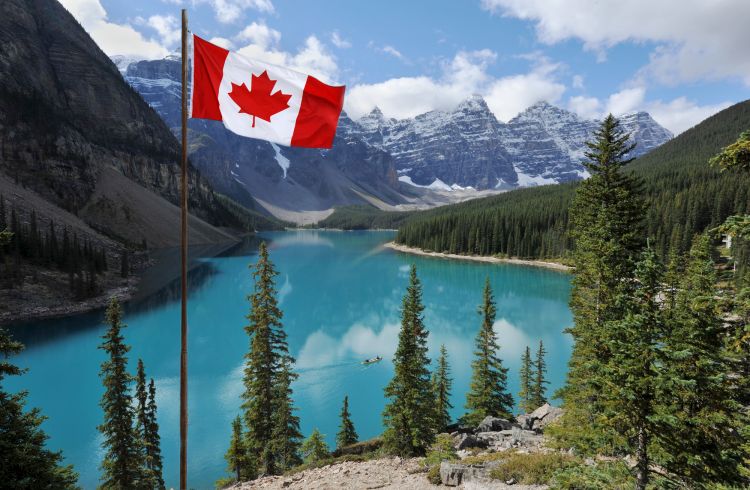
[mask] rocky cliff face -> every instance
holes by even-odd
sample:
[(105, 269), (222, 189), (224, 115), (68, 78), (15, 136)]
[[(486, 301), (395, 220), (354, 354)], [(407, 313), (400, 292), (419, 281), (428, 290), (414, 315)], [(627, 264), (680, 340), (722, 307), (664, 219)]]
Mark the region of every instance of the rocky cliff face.
[[(55, 0), (5, 0), (0, 5), (0, 145), (1, 171), (64, 209), (77, 213), (91, 209), (90, 202), (107, 174), (104, 170), (114, 169), (131, 183), (152, 193), (169, 203), (178, 203), (179, 144), (164, 122), (122, 78), (117, 66), (104, 54), (71, 15)], [(221, 221), (219, 209), (210, 186), (196, 171), (190, 171), (190, 204), (193, 212), (208, 220)], [(125, 211), (115, 206), (109, 211), (97, 208), (97, 219), (107, 223), (111, 213), (113, 222), (125, 217)], [(111, 229), (112, 234), (125, 236), (129, 230)], [(133, 209), (133, 213), (150, 211)]]
[[(262, 209), (284, 217), (286, 212), (321, 211), (340, 205), (378, 201), (391, 205), (402, 203), (406, 199), (400, 192), (392, 157), (386, 152), (370, 145), (357, 136), (359, 128), (343, 113), (333, 149), (325, 150), (280, 147), (266, 142), (240, 137), (226, 130), (221, 122), (190, 119), (190, 159), (218, 190), (229, 195), (249, 207)], [(169, 57), (163, 60), (132, 62), (121, 60), (121, 65), (128, 64), (124, 72), (125, 79), (173, 129), (178, 130), (180, 111), (180, 63), (178, 58)]]
[[(584, 178), (587, 174), (581, 162), (584, 158), (585, 142), (590, 139), (599, 122), (594, 120), (585, 120), (573, 113), (544, 102), (535, 104), (505, 124), (498, 121), (480, 96), (473, 95), (451, 112), (433, 111), (411, 119), (397, 120), (385, 118), (377, 108), (357, 122), (361, 137), (369, 143), (390, 153), (394, 157), (400, 180), (419, 186), (446, 187), (473, 187), (477, 189), (523, 187), (562, 182)], [(623, 115), (621, 121), (625, 130), (630, 133), (637, 145), (632, 156), (640, 156), (671, 138), (671, 133), (659, 125), (645, 112)]]
[[(268, 143), (245, 139), (227, 132), (220, 123), (195, 120), (189, 123), (192, 130), (191, 158), (218, 189), (251, 206), (258, 202), (267, 209), (279, 207), (298, 210), (324, 209), (331, 206), (377, 200), (390, 205), (403, 203), (422, 192), (466, 190), (505, 189), (577, 180), (588, 176), (582, 164), (586, 142), (598, 125), (598, 121), (583, 119), (573, 113), (544, 102), (533, 105), (506, 124), (497, 120), (481, 96), (473, 95), (450, 112), (434, 111), (404, 120), (387, 119), (378, 108), (356, 121), (342, 115), (334, 148), (326, 152), (275, 147)], [(172, 128), (179, 124), (179, 59), (168, 58), (155, 61), (116, 60), (126, 79), (164, 119)], [(638, 146), (632, 155), (642, 155), (671, 138), (671, 134), (643, 112), (621, 117), (625, 130), (631, 132)]]

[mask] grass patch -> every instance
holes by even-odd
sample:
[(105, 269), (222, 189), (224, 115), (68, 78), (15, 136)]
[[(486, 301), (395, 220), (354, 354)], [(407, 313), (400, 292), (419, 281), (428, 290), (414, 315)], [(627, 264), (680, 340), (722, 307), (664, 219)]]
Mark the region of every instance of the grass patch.
[(579, 463), (557, 471), (549, 483), (551, 490), (629, 490), (633, 488), (635, 481), (626, 465), (622, 462), (601, 462), (594, 465)]
[(482, 465), (493, 462), (502, 461), (509, 458), (511, 455), (516, 454), (514, 451), (504, 451), (500, 452), (495, 452), (487, 453), (465, 457), (461, 462), (468, 465)]
[[(490, 470), (490, 477), (502, 481), (514, 480), (521, 484), (547, 484), (557, 472), (577, 465), (579, 460), (572, 456), (560, 453), (538, 453), (526, 454), (513, 452), (507, 453), (502, 457), (498, 456), (496, 460), (500, 463)], [(494, 453), (499, 455), (504, 453)]]

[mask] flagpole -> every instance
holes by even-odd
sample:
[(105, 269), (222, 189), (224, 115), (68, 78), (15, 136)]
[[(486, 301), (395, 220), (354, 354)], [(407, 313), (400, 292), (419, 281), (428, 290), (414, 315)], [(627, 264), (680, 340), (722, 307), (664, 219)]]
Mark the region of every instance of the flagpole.
[(188, 49), (187, 13), (186, 9), (182, 9), (182, 50), (181, 54), (182, 68), (182, 116), (181, 121), (182, 125), (181, 184), (181, 342), (180, 365), (180, 490), (187, 490), (187, 394), (188, 388), (187, 379), (187, 270), (188, 216), (187, 212), (188, 202), (187, 179), (187, 104)]

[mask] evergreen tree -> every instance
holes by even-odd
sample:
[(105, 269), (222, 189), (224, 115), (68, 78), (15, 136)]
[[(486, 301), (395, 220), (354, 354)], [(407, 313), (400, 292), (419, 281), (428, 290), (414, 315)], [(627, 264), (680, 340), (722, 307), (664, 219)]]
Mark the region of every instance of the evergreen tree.
[(351, 415), (349, 411), (348, 396), (344, 396), (343, 404), (340, 416), (341, 421), (340, 425), (340, 429), (336, 437), (337, 448), (341, 448), (358, 442), (358, 435), (351, 419)]
[(476, 349), (474, 353), (475, 358), (472, 364), (472, 376), (470, 390), (467, 394), (465, 407), (470, 411), (465, 417), (470, 424), (475, 425), (487, 416), (507, 418), (512, 418), (513, 397), (507, 390), (507, 371), (498, 355), (499, 346), (494, 328), (494, 324), (496, 313), (496, 306), (488, 277), (485, 283), (483, 295), (483, 302), (479, 309), (479, 313), (482, 317), (482, 322), (475, 343)]
[(237, 482), (248, 478), (250, 479), (254, 478), (254, 475), (248, 475), (246, 471), (247, 460), (248, 456), (242, 431), (242, 423), (241, 418), (239, 415), (232, 421), (232, 434), (229, 447), (225, 455), (225, 459), (227, 462), (229, 471), (233, 473)]
[(131, 349), (125, 343), (121, 331), (126, 326), (121, 323), (122, 312), (119, 303), (113, 298), (106, 309), (106, 317), (109, 328), (103, 337), (104, 341), (99, 348), (105, 351), (108, 357), (101, 365), (100, 375), (105, 389), (100, 404), (104, 412), (104, 421), (98, 428), (104, 438), (102, 445), (105, 452), (101, 467), (103, 472), (101, 478), (101, 487), (108, 489), (130, 489), (140, 486), (141, 462), (139, 447), (133, 425), (134, 416), (131, 396), (129, 391), (133, 378), (127, 371), (127, 352)]
[(324, 440), (324, 437), (316, 427), (309, 437), (303, 442), (301, 449), (303, 457), (305, 463), (314, 463), (328, 458), (330, 455), (329, 449)]
[(274, 377), (275, 381), (273, 405), (274, 416), (273, 421), (272, 437), (270, 444), (277, 470), (284, 471), (300, 464), (299, 452), (301, 436), (299, 425), (299, 418), (294, 413), (291, 385), (292, 380), (297, 378), (296, 374), (291, 371), (294, 360), (287, 355), (282, 358), (282, 363), (278, 372)]
[(393, 358), (394, 376), (384, 390), (385, 395), (388, 400), (383, 415), (385, 429), (384, 436), (384, 446), (389, 452), (403, 456), (423, 455), (434, 439), (434, 400), (428, 368), (430, 361), (427, 355), (427, 341), (428, 333), (423, 322), (422, 286), (417, 276), (416, 265), (411, 265), (409, 284), (402, 302), (402, 317), (398, 346)]
[(540, 340), (534, 363), (534, 374), (531, 399), (535, 409), (547, 403), (546, 392), (546, 384), (548, 384), (545, 377), (547, 371), (545, 358), (546, 352), (542, 340)]
[(662, 293), (663, 270), (653, 250), (649, 248), (643, 253), (635, 273), (635, 290), (619, 298), (625, 308), (624, 318), (610, 322), (612, 357), (600, 374), (603, 381), (603, 403), (606, 407), (604, 421), (620, 436), (628, 454), (635, 455), (636, 489), (645, 490), (649, 482), (650, 460), (649, 450), (655, 430), (653, 424), (656, 400), (656, 385), (660, 369), (660, 349), (666, 333), (663, 312), (658, 303)]
[(269, 258), (266, 243), (261, 243), (258, 262), (253, 273), (254, 291), (248, 298), (251, 304), (251, 311), (247, 318), (250, 322), (246, 329), (250, 339), (250, 350), (246, 357), (244, 376), (245, 390), (243, 394), (246, 426), (247, 450), (252, 459), (247, 464), (253, 467), (252, 474), (276, 474), (298, 463), (299, 434), (299, 418), (294, 415), (291, 384), (297, 375), (292, 371), (294, 360), (289, 354), (285, 333), (281, 321), (282, 313), (278, 306), (274, 278), (278, 274)]
[(747, 416), (736, 399), (740, 394), (737, 389), (738, 380), (733, 375), (732, 357), (725, 349), (726, 331), (723, 326), (717, 299), (715, 264), (712, 259), (712, 244), (706, 234), (695, 238), (677, 295), (675, 311), (669, 320), (668, 333), (662, 340), (664, 370), (660, 378), (658, 397), (658, 444), (661, 450), (659, 464), (689, 487), (712, 483), (741, 484), (740, 468), (743, 464), (741, 447), (742, 439), (737, 436), (748, 422)]
[(450, 410), (453, 406), (450, 402), (451, 390), (453, 381), (450, 375), (450, 367), (448, 361), (447, 350), (443, 344), (440, 349), (440, 354), (438, 359), (437, 366), (432, 378), (432, 385), (435, 401), (435, 410), (436, 414), (435, 421), (435, 428), (437, 433), (444, 432), (451, 421)]
[(19, 353), (23, 348), (22, 344), (13, 340), (8, 332), (0, 328), (0, 488), (32, 490), (39, 489), (51, 490), (64, 489), (76, 489), (78, 476), (73, 470), (72, 466), (62, 466), (63, 457), (61, 452), (53, 452), (46, 448), (46, 441), (48, 437), (40, 427), (45, 418), (38, 409), (25, 410), (27, 392), (9, 393), (2, 389), (2, 382), (8, 376), (18, 376), (25, 372), (9, 361), (10, 357)]
[(539, 405), (535, 405), (533, 400), (534, 396), (533, 391), (534, 391), (533, 380), (534, 375), (530, 347), (527, 345), (521, 359), (520, 376), (519, 407), (523, 413), (529, 413), (536, 409)]
[(142, 465), (138, 479), (141, 483), (141, 488), (153, 488), (154, 484), (151, 473), (148, 469), (148, 464), (146, 434), (148, 425), (147, 412), (148, 396), (144, 365), (142, 359), (138, 358), (135, 380), (136, 385), (135, 394), (135, 400), (136, 404), (135, 413), (135, 441), (137, 445)]
[(151, 480), (154, 488), (159, 490), (163, 490), (165, 486), (163, 478), (163, 464), (160, 447), (160, 443), (159, 428), (157, 418), (156, 390), (153, 378), (149, 381), (148, 394), (148, 403), (146, 409), (146, 430), (145, 434), (146, 460), (146, 467), (149, 471)]
[(143, 362), (140, 358), (137, 365), (135, 398), (136, 404), (136, 436), (141, 454), (142, 467), (140, 479), (141, 483), (140, 488), (147, 489), (161, 489), (165, 487), (162, 475), (162, 463), (160, 447), (160, 438), (158, 432), (158, 423), (156, 419), (155, 385), (152, 378), (147, 386)]
[(602, 381), (600, 374), (611, 358), (611, 321), (621, 319), (623, 315), (622, 305), (616, 301), (631, 288), (634, 265), (642, 246), (644, 231), (642, 222), (645, 210), (644, 202), (640, 196), (642, 183), (631, 174), (623, 172), (622, 167), (633, 159), (627, 157), (634, 147), (616, 119), (609, 114), (594, 135), (594, 141), (588, 143), (587, 159), (584, 163), (591, 176), (578, 186), (570, 211), (571, 229), (570, 234), (576, 244), (573, 254), (575, 270), (570, 304), (574, 318), (574, 325), (569, 330), (575, 342), (569, 365), (566, 385), (561, 393), (565, 410), (560, 426), (552, 430), (563, 445), (572, 446), (584, 454), (607, 447), (609, 451), (616, 451), (614, 434), (599, 423), (603, 410), (599, 400), (602, 393)]
[(253, 275), (255, 282), (253, 294), (248, 297), (251, 304), (251, 311), (247, 318), (250, 323), (245, 329), (251, 339), (249, 352), (246, 356), (244, 375), (245, 390), (243, 394), (245, 418), (248, 453), (254, 455), (257, 459), (259, 473), (275, 474), (276, 468), (270, 444), (273, 428), (273, 404), (274, 394), (273, 385), (276, 363), (276, 359), (273, 350), (273, 327), (281, 325), (282, 313), (277, 304), (274, 279), (277, 273), (268, 256), (266, 245), (262, 243), (260, 247), (259, 256)]

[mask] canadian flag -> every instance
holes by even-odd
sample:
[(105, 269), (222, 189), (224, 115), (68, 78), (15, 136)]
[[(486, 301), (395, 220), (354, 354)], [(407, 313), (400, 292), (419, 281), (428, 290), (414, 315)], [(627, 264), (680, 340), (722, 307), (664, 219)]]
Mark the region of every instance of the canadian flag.
[(193, 35), (192, 75), (192, 94), (190, 98), (190, 117), (222, 121), (227, 129), (239, 135), (260, 139), (287, 146), (319, 148), (331, 148), (344, 98), (345, 87), (328, 85), (311, 76), (271, 64), (249, 59)]

